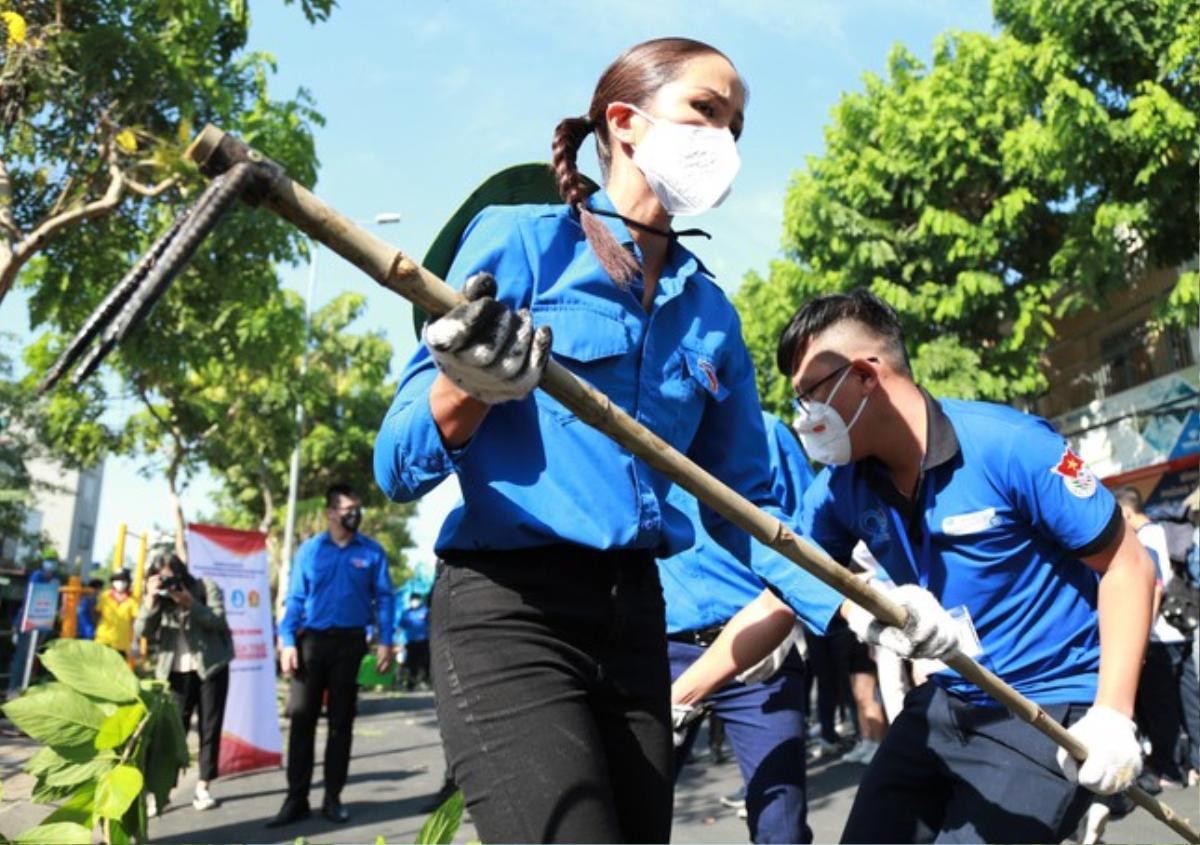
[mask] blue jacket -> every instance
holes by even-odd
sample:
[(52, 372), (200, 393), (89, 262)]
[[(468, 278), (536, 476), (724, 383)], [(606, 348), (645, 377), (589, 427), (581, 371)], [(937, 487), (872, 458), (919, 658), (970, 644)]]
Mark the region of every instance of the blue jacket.
[(393, 641), (394, 597), (385, 551), (375, 540), (360, 533), (355, 533), (345, 547), (339, 547), (325, 531), (306, 541), (298, 550), (292, 566), (284, 616), (278, 630), (283, 646), (293, 647), (299, 631), (377, 626), (380, 644), (391, 645)]
[[(764, 431), (751, 362), (734, 308), (697, 259), (677, 242), (671, 246), (649, 315), (640, 304), (641, 289), (621, 290), (609, 279), (586, 242), (576, 214), (561, 205), (490, 207), (469, 225), (447, 279), (455, 287), (480, 269), (494, 273), (499, 287), (498, 299), (512, 307), (531, 309), (534, 323), (554, 329), (553, 354), (558, 362), (602, 391), (629, 414), (755, 504), (782, 516), (772, 490)], [(452, 550), (525, 548), (567, 542), (599, 549), (645, 549), (665, 557), (689, 547), (695, 540), (690, 518), (666, 501), (670, 482), (539, 390), (524, 400), (493, 406), (470, 442), (460, 449), (446, 449), (433, 420), (427, 395), (437, 369), (423, 343), (406, 367), (375, 444), (375, 477), (387, 496), (405, 502), (422, 496), (453, 472), (458, 475), (464, 502), (448, 516), (435, 546), (440, 556)], [(788, 597), (811, 588), (812, 578), (777, 557), (760, 574)], [(600, 217), (619, 241), (638, 251), (622, 221)], [(611, 201), (600, 191), (588, 202), (611, 211)], [(750, 562), (748, 537), (735, 554)]]
[[(715, 533), (709, 533), (702, 520), (698, 501), (680, 487), (672, 487), (668, 501), (691, 518), (697, 537), (694, 547), (658, 562), (666, 607), (668, 633), (700, 629), (724, 623), (761, 593), (766, 584), (727, 547), (743, 544), (744, 532), (725, 521), (715, 524)], [(803, 493), (813, 479), (813, 473), (798, 441), (782, 420), (764, 412), (762, 416), (766, 430), (773, 490), (792, 528), (797, 528)], [(823, 633), (844, 599), (835, 590), (813, 579), (812, 590), (793, 597), (793, 608), (801, 619), (816, 632)], [(755, 557), (778, 557), (777, 553), (759, 543), (751, 541), (751, 554)], [(766, 566), (761, 560), (757, 568), (761, 570)], [(786, 560), (783, 565), (796, 566)]]

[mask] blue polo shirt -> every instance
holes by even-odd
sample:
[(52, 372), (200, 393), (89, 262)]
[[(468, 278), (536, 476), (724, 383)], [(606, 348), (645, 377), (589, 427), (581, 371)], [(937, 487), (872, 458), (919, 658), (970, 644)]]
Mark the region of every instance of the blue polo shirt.
[[(882, 464), (873, 458), (823, 470), (806, 493), (801, 527), (834, 557), (845, 560), (856, 541), (862, 540), (897, 584), (917, 583), (931, 591), (947, 609), (966, 606), (984, 648), (977, 660), (1035, 702), (1046, 704), (1093, 701), (1099, 664), (1097, 612), (1098, 575), (1079, 559), (1103, 550), (1118, 538), (1124, 523), (1114, 499), (1046, 421), (1005, 407), (979, 402), (933, 399), (926, 394), (928, 413), (927, 450), (916, 494), (911, 500), (898, 494)], [(981, 706), (1000, 706), (989, 696), (950, 670), (932, 676), (935, 683)]]
[(394, 596), (385, 551), (375, 540), (360, 533), (354, 534), (345, 547), (339, 547), (325, 531), (311, 538), (301, 545), (292, 564), (284, 616), (278, 629), (283, 646), (294, 647), (297, 633), (303, 630), (377, 627), (381, 644), (392, 645), (394, 629)]
[[(577, 214), (563, 205), (493, 206), (476, 217), (464, 234), (447, 281), (458, 288), (474, 272), (488, 270), (497, 278), (499, 300), (514, 308), (529, 308), (535, 325), (550, 325), (554, 334), (552, 353), (558, 362), (605, 393), (619, 407), (752, 502), (780, 515), (771, 487), (765, 437), (752, 366), (734, 307), (693, 254), (673, 241), (649, 313), (643, 309), (637, 285), (623, 291), (608, 277), (585, 239)], [(472, 439), (461, 449), (447, 450), (432, 417), (428, 396), (437, 368), (423, 343), (405, 368), (375, 444), (375, 476), (390, 498), (405, 502), (424, 495), (451, 473), (457, 473), (464, 501), (446, 519), (435, 546), (439, 556), (455, 550), (510, 550), (568, 542), (596, 549), (644, 549), (665, 557), (693, 545), (691, 520), (665, 502), (670, 482), (542, 391), (492, 407)], [(801, 594), (811, 583), (798, 568), (779, 559), (761, 562), (763, 576), (787, 596)], [(636, 255), (639, 250), (623, 222), (599, 218)], [(600, 191), (588, 199), (593, 207), (613, 211), (609, 198)]]
[[(780, 557), (773, 550), (754, 541), (740, 529), (724, 520), (715, 523), (712, 534), (705, 526), (698, 501), (680, 487), (673, 487), (668, 496), (669, 504), (688, 515), (696, 534), (696, 542), (691, 548), (658, 562), (665, 603), (668, 633), (702, 629), (723, 624), (761, 593), (766, 586), (748, 565), (747, 554), (756, 557)], [(767, 438), (772, 489), (792, 528), (796, 529), (803, 493), (814, 477), (809, 463), (795, 436), (780, 419), (764, 412), (762, 416)], [(793, 608), (804, 623), (819, 633), (823, 632), (843, 601), (840, 594), (813, 577), (810, 590), (792, 595)], [(792, 562), (781, 559), (781, 565), (796, 566)], [(760, 560), (758, 569), (766, 568)]]

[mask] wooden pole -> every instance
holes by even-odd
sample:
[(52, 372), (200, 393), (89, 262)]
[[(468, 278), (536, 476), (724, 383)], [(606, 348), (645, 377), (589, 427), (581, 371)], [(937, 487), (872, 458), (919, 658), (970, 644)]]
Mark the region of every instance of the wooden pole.
[[(903, 626), (907, 611), (882, 592), (858, 579), (847, 569), (697, 465), (630, 416), (603, 394), (551, 359), (538, 386), (569, 409), (582, 420), (602, 432), (754, 537), (864, 608), (887, 625)], [(199, 134), (186, 153), (209, 176), (216, 175), (242, 159), (262, 164), (262, 179), (254, 198), (362, 270), (375, 281), (436, 317), (463, 301), (459, 293), (397, 249), (360, 227), (289, 178), (280, 168), (233, 137), (210, 125)], [(1086, 748), (1038, 706), (957, 649), (943, 661), (1081, 761), (1086, 758)], [(1171, 809), (1134, 785), (1125, 794), (1189, 841), (1200, 845), (1200, 833)]]

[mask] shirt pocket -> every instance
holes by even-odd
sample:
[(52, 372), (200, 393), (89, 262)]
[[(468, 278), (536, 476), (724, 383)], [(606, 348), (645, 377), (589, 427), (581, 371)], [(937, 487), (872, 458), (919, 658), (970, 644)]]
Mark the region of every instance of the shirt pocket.
[(680, 347), (677, 359), (667, 367), (664, 382), (659, 391), (664, 404), (661, 412), (671, 434), (671, 442), (681, 451), (688, 451), (710, 402), (719, 403), (726, 399), (730, 392), (721, 379), (719, 373), (718, 357), (713, 352), (685, 344)]
[[(548, 325), (553, 332), (552, 355), (567, 369), (607, 395), (615, 402), (624, 405), (627, 383), (631, 383), (634, 375), (631, 368), (623, 368), (624, 360), (634, 346), (628, 328), (620, 318), (585, 306), (535, 306), (531, 310), (534, 326)], [(543, 391), (535, 391), (535, 398), (538, 408), (564, 424), (577, 420), (574, 413)]]

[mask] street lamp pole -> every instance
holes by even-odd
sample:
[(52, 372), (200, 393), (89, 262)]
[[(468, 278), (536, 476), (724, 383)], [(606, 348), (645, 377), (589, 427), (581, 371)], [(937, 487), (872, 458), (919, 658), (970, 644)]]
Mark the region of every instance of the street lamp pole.
[[(304, 413), (301, 403), (297, 402), (295, 413), (296, 441), (290, 460), (287, 504), (280, 576), (277, 592), (277, 617), (281, 616), (287, 593), (291, 562), (294, 553), (295, 522), (300, 466), (300, 453)], [(300, 367), (301, 379), (306, 374), (311, 338), (311, 318), (313, 297), (317, 276), (320, 245), (314, 240), (312, 244), (313, 249), (310, 261), (305, 300), (305, 338)], [(387, 225), (401, 222), (401, 214), (394, 212), (382, 212), (375, 215), (373, 221), (363, 225)]]

